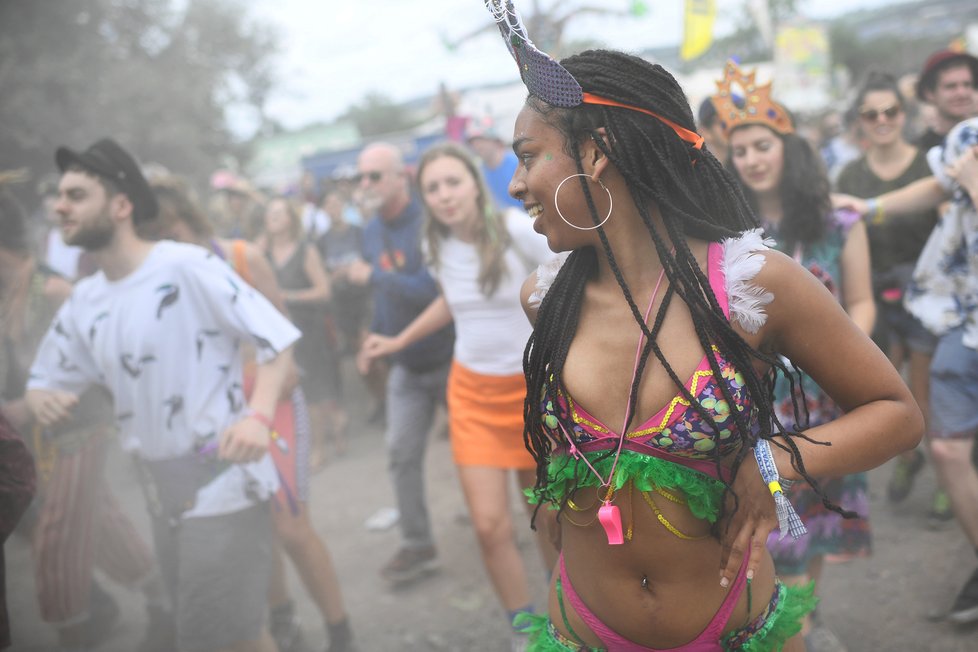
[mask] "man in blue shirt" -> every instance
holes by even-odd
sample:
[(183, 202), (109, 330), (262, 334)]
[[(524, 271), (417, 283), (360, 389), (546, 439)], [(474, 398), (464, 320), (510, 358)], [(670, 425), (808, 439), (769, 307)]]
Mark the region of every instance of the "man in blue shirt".
[(469, 146), (482, 162), (481, 170), (497, 206), (501, 211), (513, 207), (522, 209), (522, 204), (508, 194), (508, 186), (518, 165), (518, 161), (509, 144), (501, 138), (492, 119), (472, 119), (466, 127), (466, 139)]
[[(389, 467), (398, 505), (403, 542), (401, 548), (381, 570), (382, 577), (395, 584), (411, 581), (434, 570), (438, 563), (424, 491), (423, 465), (428, 435), (438, 404), (444, 404), (447, 380), (454, 342), (454, 327), (448, 326), (391, 356), (386, 399)], [(363, 260), (355, 261), (347, 267), (347, 279), (354, 284), (371, 286), (374, 304), (371, 331), (388, 336), (396, 335), (430, 304), (439, 294), (437, 286), (425, 267), (421, 247), (422, 210), (419, 201), (411, 195), (409, 177), (400, 151), (389, 143), (374, 143), (363, 149), (358, 160), (359, 189), (364, 195), (363, 205), (376, 214), (364, 227)]]

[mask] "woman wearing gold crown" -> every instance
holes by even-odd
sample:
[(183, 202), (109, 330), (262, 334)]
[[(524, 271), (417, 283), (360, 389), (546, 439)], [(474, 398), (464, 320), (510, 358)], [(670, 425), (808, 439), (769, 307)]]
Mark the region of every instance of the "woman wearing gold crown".
[[(821, 162), (806, 140), (794, 132), (792, 121), (784, 108), (770, 98), (771, 85), (757, 86), (753, 74), (745, 75), (732, 63), (728, 63), (714, 100), (730, 146), (731, 167), (750, 205), (761, 219), (766, 235), (776, 241), (776, 249), (795, 259), (823, 283), (863, 333), (871, 334), (876, 314), (872, 291), (869, 247), (866, 226), (856, 212), (831, 207), (829, 182)], [(806, 484), (793, 487), (787, 493), (810, 533), (796, 542), (771, 536), (769, 544), (778, 574), (786, 584), (795, 585), (818, 582), (826, 555), (845, 560), (870, 554), (871, 536), (868, 518), (868, 484), (865, 472), (819, 480), (822, 492), (833, 503), (860, 516), (849, 519), (823, 505), (822, 497)], [(802, 375), (803, 394), (793, 395), (783, 383), (775, 389), (774, 411), (780, 422), (793, 431), (830, 422), (840, 417), (843, 409), (807, 375)], [(793, 407), (803, 399), (807, 423), (796, 418)], [(826, 629), (812, 635), (835, 638)], [(803, 634), (810, 629), (806, 621)]]
[[(537, 462), (537, 482), (528, 493), (545, 508), (558, 510), (561, 556), (553, 575), (547, 615), (517, 619), (531, 632), (530, 650), (801, 650), (800, 620), (814, 605), (810, 587), (786, 587), (778, 581), (764, 542), (776, 524), (790, 537), (804, 536), (804, 526), (784, 496), (783, 482), (870, 469), (920, 441), (923, 420), (900, 376), (819, 281), (789, 257), (768, 248), (736, 183), (702, 144), (684, 93), (667, 71), (636, 57), (613, 51), (590, 51), (555, 62), (532, 45), (511, 2), (486, 0), (531, 94), (514, 127), (514, 147), (520, 163), (510, 186), (554, 251), (571, 252), (562, 266), (541, 268), (523, 286), (524, 303), (534, 327), (524, 358), (527, 392), (524, 439)], [(785, 427), (775, 414), (770, 383), (796, 383), (797, 375), (781, 356), (804, 368), (847, 412), (837, 420), (798, 432)], [(833, 357), (823, 355), (825, 333), (833, 336)], [(857, 377), (845, 371), (839, 358), (864, 371)]]

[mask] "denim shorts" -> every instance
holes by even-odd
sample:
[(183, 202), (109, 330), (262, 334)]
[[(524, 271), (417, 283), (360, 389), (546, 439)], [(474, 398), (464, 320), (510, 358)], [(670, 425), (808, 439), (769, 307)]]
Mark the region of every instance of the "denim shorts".
[(928, 355), (933, 354), (937, 343), (937, 337), (925, 328), (920, 321), (906, 310), (901, 303), (890, 303), (877, 301), (877, 318), (876, 339), (885, 347), (898, 343), (902, 344), (911, 351)]
[(957, 327), (941, 337), (934, 354), (930, 376), (930, 437), (945, 439), (961, 439), (973, 437), (978, 429), (978, 351), (964, 345), (962, 341), (964, 330)]

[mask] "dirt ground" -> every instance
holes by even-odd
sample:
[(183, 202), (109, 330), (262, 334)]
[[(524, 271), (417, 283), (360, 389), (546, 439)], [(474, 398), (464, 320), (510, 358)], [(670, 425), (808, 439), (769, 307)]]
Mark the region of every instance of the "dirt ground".
[[(433, 432), (427, 459), (428, 496), (442, 560), (442, 571), (414, 585), (393, 592), (378, 576), (378, 570), (398, 546), (397, 530), (367, 531), (363, 522), (378, 510), (394, 504), (386, 470), (382, 428), (364, 425), (363, 408), (353, 399), (354, 421), (347, 455), (334, 460), (312, 480), (311, 511), (316, 528), (326, 540), (336, 562), (355, 634), (362, 652), (415, 651), (501, 652), (509, 649), (508, 627), (481, 565), (477, 544), (469, 526), (446, 438)], [(854, 652), (975, 652), (978, 648), (978, 627), (958, 628), (928, 620), (928, 613), (947, 608), (978, 561), (954, 521), (932, 529), (926, 515), (934, 481), (929, 468), (922, 472), (912, 495), (897, 508), (887, 504), (884, 489), (890, 470), (888, 465), (871, 472), (872, 509), (875, 549), (873, 556), (827, 567), (822, 586), (821, 619)], [(53, 631), (40, 621), (35, 601), (27, 541), (15, 536), (6, 543), (7, 589), (15, 652), (39, 652), (56, 649)], [(140, 642), (145, 622), (141, 597), (105, 582), (122, 607), (122, 619), (96, 652), (132, 652)], [(108, 463), (111, 482), (134, 521), (149, 534), (142, 497), (126, 459), (116, 451)], [(290, 571), (290, 585), (299, 608), (310, 650), (323, 650), (324, 629), (294, 572)], [(527, 528), (517, 535), (530, 571), (536, 605), (545, 604), (545, 576)], [(356, 382), (347, 386), (352, 394), (362, 391)], [(513, 492), (514, 513), (523, 515)]]

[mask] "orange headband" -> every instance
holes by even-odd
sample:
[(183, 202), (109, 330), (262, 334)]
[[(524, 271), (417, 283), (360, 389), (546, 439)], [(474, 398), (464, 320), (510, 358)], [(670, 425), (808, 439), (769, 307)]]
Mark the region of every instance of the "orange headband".
[(589, 93), (584, 92), (582, 102), (588, 104), (612, 106), (636, 111), (653, 117), (660, 121), (669, 127), (684, 141), (691, 144), (696, 149), (701, 149), (704, 142), (703, 137), (696, 133), (684, 128), (672, 121), (660, 115), (649, 110), (622, 103), (606, 98)]

